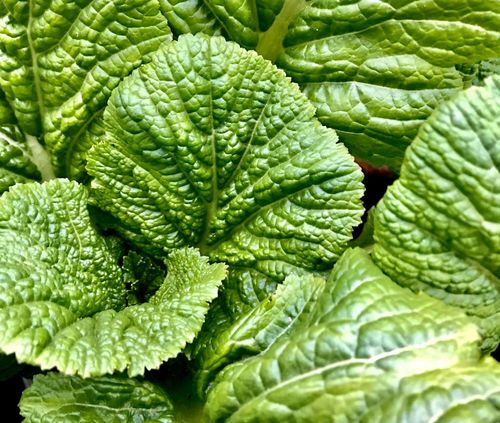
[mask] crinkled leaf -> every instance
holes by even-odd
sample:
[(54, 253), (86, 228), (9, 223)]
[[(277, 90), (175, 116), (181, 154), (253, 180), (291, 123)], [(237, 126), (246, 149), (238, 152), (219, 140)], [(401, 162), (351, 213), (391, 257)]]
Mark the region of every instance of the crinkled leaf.
[(402, 285), (417, 291), (423, 290), (447, 303), (461, 307), (471, 314), (484, 318), (483, 329), (487, 348), (493, 347), (500, 339), (500, 135), (500, 77), (486, 80), (486, 87), (473, 87), (440, 107), (422, 127), (417, 138), (408, 151), (401, 172), (401, 177), (388, 191), (376, 210), (374, 259), (389, 276)]
[(0, 88), (0, 194), (7, 190), (11, 186), (17, 183), (21, 183), (40, 180), (41, 176), (39, 171), (36, 166), (32, 161), (32, 153), (29, 149), (21, 132), (18, 127), (15, 116), (8, 103), (2, 90)]
[(155, 54), (152, 61), (135, 72), (115, 90), (105, 111), (106, 137), (90, 152), (87, 169), (93, 177), (92, 192), (99, 206), (121, 220), (123, 235), (149, 252), (159, 255), (185, 245), (196, 246), (214, 261), (225, 261), (232, 265), (232, 273), (250, 269), (265, 279), (281, 280), (292, 271), (326, 267), (336, 260), (344, 249), (361, 214), (362, 174), (332, 130), (322, 127), (314, 117), (314, 110), (296, 86), (269, 62), (219, 37), (186, 35), (176, 42), (163, 45)]
[(149, 300), (149, 299), (163, 283), (166, 273), (166, 268), (160, 263), (147, 256), (131, 249), (127, 255), (123, 257), (123, 264), (122, 268), (124, 272), (124, 278), (128, 293), (128, 304), (134, 304)]
[(167, 262), (168, 272), (165, 281), (148, 303), (130, 306), (118, 312), (111, 310), (102, 311), (87, 319), (81, 319), (57, 334), (51, 344), (44, 349), (41, 359), (46, 367), (56, 366), (66, 373), (93, 376), (127, 369), (129, 376), (143, 374), (146, 369), (158, 368), (162, 362), (177, 355), (188, 343), (192, 341), (201, 328), (211, 300), (217, 296), (217, 290), (225, 276), (225, 269), (223, 265), (211, 265), (194, 250), (187, 250), (172, 251)]
[(74, 376), (66, 376), (55, 373), (35, 376), (33, 384), (23, 392), (20, 404), (21, 413), (25, 418), (25, 423), (40, 423), (44, 422), (59, 423), (96, 423), (100, 422), (115, 423), (131, 422), (168, 423), (174, 423), (174, 411), (170, 399), (160, 388), (149, 382), (115, 376), (90, 379), (84, 379)]
[(127, 369), (130, 376), (144, 373), (144, 368), (156, 368), (165, 360), (176, 355), (191, 341), (201, 328), (210, 301), (217, 296), (217, 289), (225, 275), (224, 265), (211, 265), (194, 250), (186, 249), (172, 252), (167, 262), (168, 274), (163, 284), (147, 303), (124, 308), (126, 292), (121, 271), (116, 264), (115, 251), (93, 228), (88, 215), (86, 189), (73, 182), (56, 180), (45, 184), (29, 184), (18, 186), (5, 193), (0, 202), (0, 349), (5, 353), (15, 353), (18, 361), (38, 365), (44, 368), (56, 367), (65, 373), (95, 376)]
[(161, 12), (158, 0), (108, 0), (54, 1), (4, 0), (5, 9), (0, 14), (0, 86), (4, 91), (14, 111), (20, 127), (27, 134), (38, 137), (43, 136), (58, 172), (63, 174), (72, 166), (71, 155), (86, 127), (105, 105), (111, 92), (131, 70), (148, 60), (148, 56), (163, 42), (172, 38), (166, 19)]
[(324, 287), (324, 280), (310, 275), (300, 276), (293, 275), (286, 278), (284, 282), (278, 286), (275, 293), (250, 311), (243, 314), (233, 322), (225, 327), (221, 326), (218, 320), (212, 322), (207, 319), (204, 329), (196, 340), (191, 354), (195, 365), (198, 370), (197, 378), (198, 392), (202, 396), (208, 384), (219, 371), (228, 364), (246, 357), (258, 354), (266, 349), (284, 334), (289, 334), (303, 319), (307, 319), (308, 312)]
[(174, 33), (179, 34), (194, 33), (202, 32), (211, 35), (216, 35), (220, 33), (220, 24), (207, 7), (203, 0), (159, 0), (162, 11)]
[(423, 294), (416, 294), (395, 284), (377, 268), (363, 249), (348, 250), (338, 262), (310, 318), (290, 336), (281, 338), (262, 354), (229, 366), (219, 374), (208, 397), (206, 408), (212, 422), (308, 422), (312, 421), (373, 422), (427, 422), (476, 421), (495, 423), (500, 417), (500, 367), (491, 359), (481, 359), (477, 327), (460, 311)]
[(277, 65), (303, 87), (303, 91), (318, 109), (318, 116), (323, 123), (335, 129), (353, 154), (375, 165), (385, 164), (398, 171), (407, 146), (416, 135), (419, 127), (437, 105), (465, 86), (461, 75), (454, 65), (466, 63), (471, 64), (500, 55), (500, 2), (496, 0), (399, 0), (348, 1), (344, 0), (205, 0), (232, 39), (276, 61)]

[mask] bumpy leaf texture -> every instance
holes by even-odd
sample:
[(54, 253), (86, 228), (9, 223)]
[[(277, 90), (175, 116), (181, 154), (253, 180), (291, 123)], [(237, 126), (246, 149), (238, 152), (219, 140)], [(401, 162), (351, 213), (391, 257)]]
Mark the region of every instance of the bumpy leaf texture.
[(178, 35), (188, 33), (194, 34), (201, 32), (210, 35), (219, 35), (221, 27), (214, 15), (210, 11), (203, 1), (193, 0), (159, 0), (161, 9), (166, 18), (173, 32)]
[(130, 376), (142, 374), (146, 368), (157, 368), (163, 361), (175, 356), (193, 339), (202, 326), (210, 301), (217, 296), (218, 287), (225, 276), (225, 267), (219, 264), (211, 265), (193, 249), (178, 250), (171, 253), (167, 262), (168, 273), (163, 284), (147, 303), (125, 307), (126, 291), (114, 251), (94, 229), (87, 211), (87, 191), (75, 182), (55, 180), (48, 183), (18, 185), (3, 195), (0, 201), (0, 350), (5, 353), (14, 353), (19, 362), (37, 365), (45, 369), (55, 367), (68, 374), (78, 374), (86, 377), (126, 370)]
[(0, 7), (0, 86), (12, 108), (20, 128), (25, 134), (43, 139), (52, 156), (57, 174), (79, 173), (72, 167), (80, 165), (82, 151), (77, 148), (80, 138), (85, 136), (85, 131), (105, 105), (111, 92), (131, 70), (148, 60), (149, 54), (163, 42), (171, 39), (171, 32), (157, 0), (98, 0), (56, 1), (2, 0)]
[(461, 307), (471, 314), (482, 318), (486, 349), (492, 349), (500, 340), (500, 109), (500, 76), (486, 79), (485, 87), (473, 87), (440, 107), (422, 127), (417, 138), (407, 152), (399, 180), (388, 191), (376, 210), (374, 259), (389, 276), (399, 283), (416, 291), (422, 290), (450, 304)]
[(382, 422), (417, 423), (485, 422), (494, 423), (500, 419), (500, 367), (492, 358), (481, 358), (478, 329), (464, 313), (424, 294), (417, 294), (400, 287), (381, 272), (362, 249), (348, 250), (337, 263), (314, 310), (292, 336), (283, 336), (264, 352), (254, 357), (228, 366), (217, 377), (209, 394), (206, 407), (208, 417), (215, 422), (307, 422), (316, 421), (364, 423)]
[(340, 256), (361, 216), (362, 174), (344, 146), (338, 143), (334, 131), (323, 127), (314, 117), (314, 109), (296, 86), (268, 61), (219, 37), (186, 35), (173, 43), (164, 44), (153, 56), (152, 62), (139, 68), (115, 90), (104, 113), (105, 134), (89, 154), (87, 170), (94, 178), (91, 185), (93, 197), (99, 206), (120, 220), (119, 229), (124, 236), (150, 253), (160, 255), (186, 245), (196, 246), (214, 261), (224, 261), (231, 265), (231, 279), (255, 281), (261, 279), (280, 281), (292, 271), (325, 269)]
[(290, 275), (277, 288), (273, 294), (247, 313), (242, 313), (233, 321), (229, 319), (224, 326), (217, 318), (217, 310), (213, 310), (208, 316), (202, 331), (191, 349), (191, 358), (194, 366), (197, 370), (196, 379), (198, 393), (202, 398), (208, 385), (220, 370), (230, 363), (259, 353), (267, 349), (279, 338), (294, 331), (308, 315), (324, 287), (324, 279), (307, 275)]
[(7, 190), (11, 186), (17, 183), (21, 183), (41, 180), (41, 175), (38, 169), (32, 160), (32, 152), (25, 143), (25, 139), (17, 124), (16, 119), (5, 97), (4, 93), (0, 89), (0, 194)]
[(25, 418), (25, 423), (95, 423), (99, 422), (116, 423), (130, 422), (171, 423), (175, 421), (173, 407), (167, 395), (158, 387), (148, 382), (120, 377), (104, 377), (92, 379), (83, 379), (79, 377), (51, 373), (35, 376), (32, 385), (24, 391), (20, 404), (21, 413)]
[(419, 127), (437, 105), (468, 84), (455, 66), (466, 63), (470, 64), (489, 58), (500, 56), (500, 1), (496, 0), (274, 0), (198, 0), (208, 6), (230, 38), (248, 48), (252, 48), (272, 60), (297, 82), (301, 84), (304, 92), (318, 109), (318, 116), (323, 123), (335, 129), (353, 154), (375, 165), (389, 165), (394, 171), (399, 171), (405, 149), (415, 136)]

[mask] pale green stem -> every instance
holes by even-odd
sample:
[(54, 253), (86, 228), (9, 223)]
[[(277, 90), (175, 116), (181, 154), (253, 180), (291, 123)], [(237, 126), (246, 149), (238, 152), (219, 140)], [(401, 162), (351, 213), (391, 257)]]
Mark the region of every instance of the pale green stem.
[(288, 30), (289, 25), (300, 13), (305, 8), (307, 1), (305, 0), (286, 0), (283, 7), (271, 26), (267, 31), (261, 34), (256, 49), (257, 52), (265, 58), (274, 62), (278, 57), (282, 50), (283, 46), (283, 41)]
[(54, 170), (52, 166), (50, 155), (38, 141), (36, 137), (29, 135), (26, 136), (26, 141), (31, 161), (33, 162), (40, 172), (42, 176), (43, 181), (47, 181), (55, 178), (56, 176)]

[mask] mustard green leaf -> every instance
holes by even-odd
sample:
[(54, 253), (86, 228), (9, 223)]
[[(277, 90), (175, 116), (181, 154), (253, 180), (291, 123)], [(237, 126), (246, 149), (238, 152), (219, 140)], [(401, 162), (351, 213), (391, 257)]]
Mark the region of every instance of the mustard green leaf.
[(420, 126), (438, 105), (466, 87), (469, 82), (456, 67), (500, 56), (500, 2), (496, 0), (375, 0), (371, 1), (351, 0), (205, 0), (231, 39), (248, 48), (255, 49), (265, 57), (272, 60), (301, 86), (303, 91), (317, 109), (317, 114), (322, 123), (335, 129), (352, 154), (374, 165), (387, 165), (398, 173), (406, 148), (416, 135)]
[(327, 268), (340, 256), (361, 216), (362, 174), (343, 145), (338, 143), (334, 131), (324, 128), (314, 117), (314, 109), (296, 86), (268, 61), (219, 37), (184, 35), (177, 42), (164, 44), (153, 56), (152, 62), (139, 68), (115, 90), (104, 113), (105, 135), (89, 154), (87, 169), (92, 178), (92, 195), (97, 205), (120, 220), (122, 235), (146, 251), (159, 256), (186, 245), (196, 246), (213, 261), (229, 263), (232, 274), (252, 269), (263, 279), (280, 282), (290, 272)]
[(246, 313), (242, 313), (229, 324), (221, 325), (219, 321), (211, 321), (208, 317), (205, 323), (206, 328), (196, 340), (191, 351), (191, 357), (197, 372), (196, 379), (199, 395), (203, 396), (206, 388), (216, 374), (224, 367), (234, 361), (260, 353), (268, 348), (281, 337), (292, 332), (304, 319), (308, 319), (308, 314), (324, 287), (325, 280), (309, 275), (302, 276), (292, 275), (276, 288), (275, 292), (257, 306)]
[(161, 389), (150, 382), (116, 376), (111, 376), (89, 379), (84, 379), (74, 376), (67, 376), (55, 373), (49, 373), (45, 375), (38, 375), (34, 377), (33, 384), (23, 392), (20, 404), (21, 413), (25, 418), (25, 423), (40, 423), (44, 422), (61, 423), (96, 423), (100, 422), (115, 423), (129, 422), (170, 423), (175, 422), (173, 406), (169, 398)]
[(254, 357), (229, 365), (217, 377), (208, 395), (205, 411), (211, 422), (309, 422), (313, 421), (358, 422), (442, 423), (455, 421), (495, 423), (500, 417), (500, 366), (492, 358), (481, 358), (479, 329), (464, 313), (424, 294), (415, 294), (393, 282), (376, 267), (363, 249), (347, 250), (337, 264), (309, 317), (289, 336), (280, 337), (269, 349)]
[(33, 153), (27, 144), (25, 139), (17, 124), (15, 116), (6, 99), (2, 90), (0, 90), (0, 194), (7, 190), (11, 186), (20, 183), (39, 181), (42, 176), (39, 170), (33, 162)]
[(132, 69), (149, 60), (149, 55), (163, 42), (171, 40), (171, 32), (157, 0), (98, 0), (58, 1), (4, 0), (4, 9), (0, 11), (0, 86), (5, 93), (23, 133), (39, 138), (48, 147), (57, 174), (66, 176), (72, 165), (71, 159), (73, 150), (85, 132), (86, 128), (105, 106), (111, 92)]
[(175, 356), (194, 338), (201, 328), (211, 300), (217, 296), (218, 288), (226, 274), (224, 264), (211, 264), (194, 249), (173, 250), (167, 261), (168, 273), (159, 289), (144, 303), (126, 307), (127, 293), (115, 248), (95, 230), (87, 212), (87, 190), (73, 181), (55, 180), (44, 184), (22, 184), (10, 189), (0, 200), (0, 350), (7, 354), (15, 354), (18, 361), (50, 369), (54, 367), (67, 374), (76, 374), (87, 377), (127, 370), (130, 376), (143, 374), (146, 368), (158, 368), (163, 361)]
[(399, 180), (390, 188), (376, 209), (374, 258), (377, 263), (393, 280), (416, 291), (424, 291), (431, 295), (483, 319), (483, 331), (486, 349), (492, 349), (500, 340), (500, 145), (500, 75), (486, 80), (484, 87), (473, 87), (438, 108), (421, 129), (417, 138), (407, 152)]

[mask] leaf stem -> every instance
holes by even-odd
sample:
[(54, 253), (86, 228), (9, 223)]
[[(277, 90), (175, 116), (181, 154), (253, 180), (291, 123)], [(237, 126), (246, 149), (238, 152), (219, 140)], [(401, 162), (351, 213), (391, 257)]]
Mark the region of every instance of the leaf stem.
[(49, 154), (39, 142), (37, 138), (31, 135), (26, 135), (26, 141), (31, 161), (33, 162), (40, 172), (42, 176), (42, 181), (47, 181), (56, 178), (54, 170), (52, 166), (51, 159)]
[(307, 0), (286, 0), (280, 12), (269, 29), (265, 32), (261, 34), (256, 49), (257, 52), (265, 58), (273, 62), (277, 59), (283, 48), (283, 41), (287, 33), (289, 24), (295, 19), (306, 6)]

